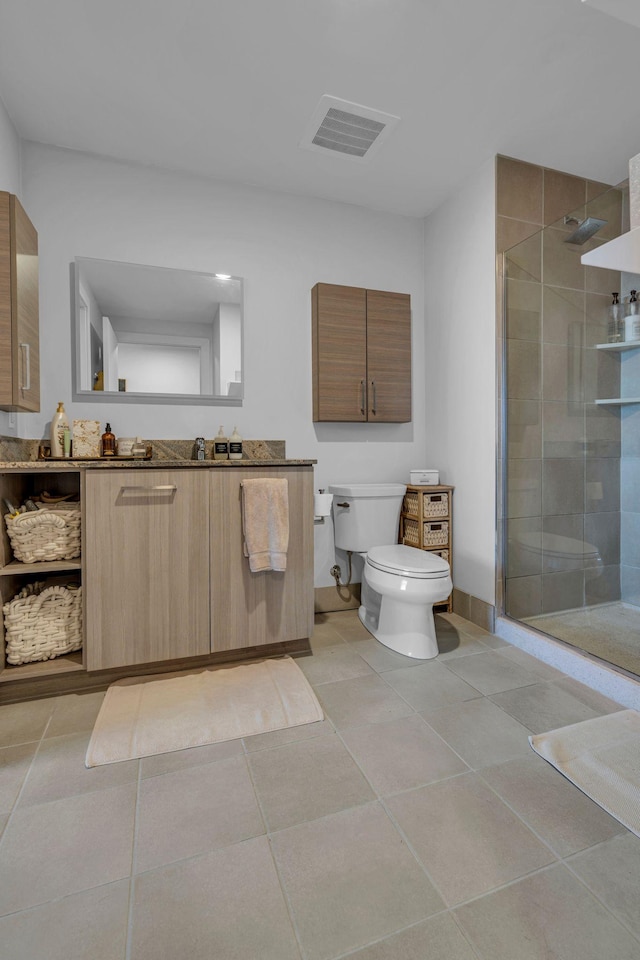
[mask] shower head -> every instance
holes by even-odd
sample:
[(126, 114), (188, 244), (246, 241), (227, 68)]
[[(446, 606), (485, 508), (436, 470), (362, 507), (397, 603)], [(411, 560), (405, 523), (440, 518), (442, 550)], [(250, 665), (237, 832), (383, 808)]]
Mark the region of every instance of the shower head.
[(564, 242), (580, 245), (584, 244), (591, 237), (609, 221), (592, 217), (588, 217), (581, 221), (571, 216), (567, 216), (563, 219), (565, 224), (577, 224), (576, 229), (568, 236), (564, 238)]

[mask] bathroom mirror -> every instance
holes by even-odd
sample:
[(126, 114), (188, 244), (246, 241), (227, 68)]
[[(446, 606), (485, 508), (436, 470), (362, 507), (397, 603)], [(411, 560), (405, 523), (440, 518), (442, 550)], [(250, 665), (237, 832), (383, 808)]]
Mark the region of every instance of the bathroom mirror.
[(243, 396), (243, 281), (237, 277), (89, 258), (76, 258), (73, 266), (72, 331), (74, 400), (241, 405)]

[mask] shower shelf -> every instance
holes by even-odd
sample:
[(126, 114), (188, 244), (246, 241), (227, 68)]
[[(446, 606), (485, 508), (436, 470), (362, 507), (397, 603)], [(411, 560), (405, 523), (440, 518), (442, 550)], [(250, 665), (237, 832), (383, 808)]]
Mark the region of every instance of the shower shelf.
[(596, 344), (596, 348), (600, 350), (622, 351), (640, 347), (640, 341), (623, 341), (625, 342), (611, 343), (602, 343)]
[(632, 398), (619, 398), (601, 399), (595, 400), (595, 405), (619, 405), (640, 404), (640, 397), (636, 397)]

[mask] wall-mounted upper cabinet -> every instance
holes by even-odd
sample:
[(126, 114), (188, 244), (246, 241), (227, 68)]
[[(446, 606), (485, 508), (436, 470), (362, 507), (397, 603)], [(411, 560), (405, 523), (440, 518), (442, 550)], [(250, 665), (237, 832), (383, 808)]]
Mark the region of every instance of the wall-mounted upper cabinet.
[(37, 412), (40, 408), (39, 354), (38, 257), (38, 239), (36, 231), (15, 195), (0, 191), (0, 409), (30, 412)]
[(411, 308), (409, 295), (347, 286), (317, 283), (312, 290), (313, 421), (392, 422), (407, 422), (411, 420)]

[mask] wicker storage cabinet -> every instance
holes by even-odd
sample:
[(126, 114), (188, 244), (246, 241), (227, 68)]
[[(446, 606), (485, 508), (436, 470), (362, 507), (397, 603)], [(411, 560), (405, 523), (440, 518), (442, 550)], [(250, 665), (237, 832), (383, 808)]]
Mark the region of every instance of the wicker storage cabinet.
[[(429, 551), (443, 558), (453, 567), (452, 561), (453, 555), (452, 551), (453, 487), (446, 485), (437, 485), (424, 486), (408, 485), (403, 502), (400, 522), (399, 543)], [(436, 609), (452, 611), (452, 600), (451, 596), (441, 604), (436, 604)]]

